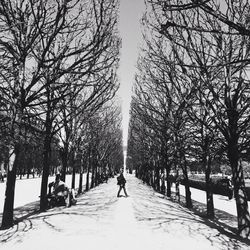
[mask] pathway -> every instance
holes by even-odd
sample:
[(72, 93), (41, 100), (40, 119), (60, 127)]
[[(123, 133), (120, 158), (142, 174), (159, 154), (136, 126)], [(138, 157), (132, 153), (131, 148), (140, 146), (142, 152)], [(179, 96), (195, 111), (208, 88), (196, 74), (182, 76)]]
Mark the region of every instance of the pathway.
[[(222, 249), (249, 249), (249, 246), (242, 242), (238, 241), (234, 235), (226, 232), (212, 223), (203, 219), (176, 203), (174, 203), (157, 193), (151, 188), (145, 185), (133, 176), (127, 174), (127, 188), (129, 197), (116, 198), (117, 187), (115, 178), (111, 179), (107, 182), (78, 197), (78, 204), (69, 208), (60, 207), (49, 210), (47, 212), (35, 214), (28, 216), (17, 225), (9, 230), (0, 231), (1, 249), (30, 250), (48, 249), (59, 250), (80, 249), (95, 250), (99, 249), (106, 250), (164, 250), (168, 249), (172, 250), (179, 249), (191, 250)], [(17, 213), (26, 212), (32, 207), (32, 204), (20, 208)]]

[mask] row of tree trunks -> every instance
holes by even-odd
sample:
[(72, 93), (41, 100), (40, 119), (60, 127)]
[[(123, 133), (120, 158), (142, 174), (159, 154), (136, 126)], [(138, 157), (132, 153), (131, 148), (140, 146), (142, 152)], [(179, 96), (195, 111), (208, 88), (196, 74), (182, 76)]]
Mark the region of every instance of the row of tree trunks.
[[(151, 186), (157, 191), (162, 193), (165, 194), (166, 187), (165, 184), (165, 180), (167, 183), (167, 191), (166, 193), (167, 197), (171, 197), (171, 188), (173, 181), (170, 177), (170, 168), (166, 168), (166, 178), (163, 170), (160, 176), (160, 169), (159, 167), (154, 169), (155, 170), (147, 170), (149, 169), (142, 167), (144, 166), (140, 166), (138, 167), (137, 168), (137, 178), (141, 179)], [(184, 158), (183, 163), (182, 170), (184, 178), (186, 205), (189, 209), (190, 208), (192, 207), (192, 203), (190, 187), (187, 169), (187, 164), (185, 159)], [(178, 191), (179, 189), (179, 182), (180, 181), (176, 180), (176, 188), (178, 185)], [(178, 192), (178, 197), (179, 195), (179, 190)]]

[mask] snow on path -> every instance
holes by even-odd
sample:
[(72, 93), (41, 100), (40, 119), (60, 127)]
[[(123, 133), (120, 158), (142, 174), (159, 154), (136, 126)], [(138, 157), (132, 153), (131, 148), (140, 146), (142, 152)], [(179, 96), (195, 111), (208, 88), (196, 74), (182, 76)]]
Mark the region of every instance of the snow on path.
[(162, 196), (133, 176), (127, 174), (127, 189), (129, 197), (116, 198), (117, 188), (116, 179), (114, 178), (77, 198), (78, 200), (77, 205), (69, 208), (60, 207), (49, 210), (43, 213), (34, 214), (29, 216), (11, 229), (0, 231), (0, 246), (2, 250), (37, 250), (41, 249), (66, 250), (72, 249), (103, 250), (164, 250), (168, 249), (172, 250), (179, 249), (191, 250), (222, 249), (249, 249), (249, 246), (235, 239), (226, 235), (216, 228), (212, 228), (206, 225), (205, 221), (188, 210), (175, 203), (173, 203)]

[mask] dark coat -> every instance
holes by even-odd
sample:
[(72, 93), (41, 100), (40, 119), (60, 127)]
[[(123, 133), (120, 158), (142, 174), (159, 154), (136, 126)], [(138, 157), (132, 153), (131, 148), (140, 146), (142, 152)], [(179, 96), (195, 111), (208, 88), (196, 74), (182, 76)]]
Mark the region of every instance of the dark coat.
[(122, 173), (121, 175), (117, 177), (117, 185), (121, 185), (124, 186), (126, 182), (126, 180), (123, 175)]

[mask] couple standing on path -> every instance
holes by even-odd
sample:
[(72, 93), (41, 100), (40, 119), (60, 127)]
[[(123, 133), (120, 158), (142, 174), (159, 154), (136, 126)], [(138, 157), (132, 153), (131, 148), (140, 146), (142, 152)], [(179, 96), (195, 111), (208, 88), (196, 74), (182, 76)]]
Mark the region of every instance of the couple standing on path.
[(122, 172), (121, 172), (119, 176), (117, 178), (117, 185), (119, 185), (119, 191), (118, 189), (117, 197), (121, 197), (120, 194), (121, 190), (123, 189), (125, 196), (128, 197), (128, 195), (126, 191), (125, 184), (126, 184), (126, 180)]

